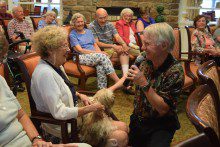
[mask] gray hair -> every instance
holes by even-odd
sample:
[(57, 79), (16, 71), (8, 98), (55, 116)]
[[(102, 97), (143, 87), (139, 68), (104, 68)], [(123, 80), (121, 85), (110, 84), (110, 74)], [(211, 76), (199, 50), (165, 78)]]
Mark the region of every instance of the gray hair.
[(56, 13), (54, 11), (48, 10), (45, 15), (45, 16), (54, 15), (56, 18)]
[(129, 8), (125, 8), (121, 11), (120, 15), (122, 18), (124, 14), (127, 13), (132, 14), (133, 16), (134, 12)]
[(77, 13), (73, 14), (73, 15), (70, 22), (71, 25), (75, 25), (74, 24), (78, 18), (83, 18), (84, 22), (86, 22), (86, 20), (84, 16), (85, 15), (83, 15), (80, 13)]
[(165, 23), (155, 23), (157, 24), (152, 24), (145, 28), (144, 33), (143, 31), (144, 35), (155, 37), (154, 38), (155, 42), (156, 40), (157, 45), (162, 43), (164, 42), (168, 42), (169, 44), (167, 50), (169, 52), (171, 52), (173, 50), (175, 42), (175, 38), (173, 33), (173, 29), (169, 24)]
[(12, 12), (14, 15), (19, 7), (23, 9), (21, 6), (14, 6), (12, 9)]

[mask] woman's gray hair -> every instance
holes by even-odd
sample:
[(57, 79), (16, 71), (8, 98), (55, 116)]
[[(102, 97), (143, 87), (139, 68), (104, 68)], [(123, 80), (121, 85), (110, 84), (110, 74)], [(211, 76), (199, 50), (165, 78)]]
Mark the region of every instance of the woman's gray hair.
[(71, 25), (75, 25), (74, 24), (78, 18), (83, 18), (84, 22), (85, 23), (86, 23), (86, 19), (85, 19), (84, 15), (83, 15), (80, 13), (77, 13), (73, 14), (73, 15), (70, 22)]
[(134, 12), (129, 8), (125, 8), (121, 11), (120, 15), (122, 18), (124, 14), (127, 13), (132, 14), (133, 16)]
[(173, 29), (169, 24), (165, 23), (155, 23), (157, 24), (152, 24), (145, 28), (144, 33), (143, 31), (144, 35), (145, 35), (153, 37), (156, 42), (157, 46), (158, 45), (164, 42), (168, 42), (169, 45), (168, 46), (167, 51), (170, 52), (173, 50), (175, 43), (175, 38), (173, 33)]
[(56, 18), (56, 13), (54, 11), (48, 10), (44, 16), (54, 15)]
[(55, 26), (47, 26), (43, 28), (38, 30), (38, 31), (34, 33), (31, 39), (32, 45), (35, 51), (43, 58), (47, 58), (49, 56), (48, 51), (49, 50), (55, 50), (60, 48), (63, 44), (65, 40), (68, 36), (67, 35), (67, 31), (61, 27)]

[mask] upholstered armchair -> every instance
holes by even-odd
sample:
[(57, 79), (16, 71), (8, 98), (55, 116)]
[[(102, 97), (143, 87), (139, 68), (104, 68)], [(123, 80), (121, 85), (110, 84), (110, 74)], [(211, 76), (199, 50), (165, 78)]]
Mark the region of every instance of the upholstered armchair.
[(190, 120), (192, 123), (201, 134), (203, 132), (209, 127), (213, 129), (215, 133), (217, 138), (218, 138), (218, 142), (217, 142), (219, 145), (220, 135), (220, 100), (218, 96), (213, 91), (208, 85), (200, 85), (191, 93), (187, 101), (186, 109), (187, 115)]

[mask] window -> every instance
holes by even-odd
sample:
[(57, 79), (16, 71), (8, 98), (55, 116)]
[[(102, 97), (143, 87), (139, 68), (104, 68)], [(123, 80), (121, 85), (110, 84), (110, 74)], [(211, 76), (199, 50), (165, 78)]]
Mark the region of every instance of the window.
[(34, 6), (41, 6), (41, 12), (45, 11), (44, 10), (44, 8), (48, 8), (46, 9), (49, 10), (56, 9), (58, 13), (59, 16), (60, 10), (60, 0), (41, 0), (41, 2), (39, 3), (35, 3)]
[(215, 11), (215, 18), (219, 18), (220, 16), (220, 0), (203, 0), (202, 5), (201, 3), (200, 7), (201, 5), (200, 14), (205, 14), (209, 11)]
[(61, 16), (61, 12), (60, 9), (61, 5), (60, 0), (12, 0), (14, 6), (15, 5), (20, 5), (24, 8), (29, 10), (30, 13), (31, 11), (30, 15), (31, 13), (34, 14), (34, 7), (36, 6), (40, 6), (41, 8), (41, 14), (43, 14), (43, 11), (46, 10), (53, 10), (53, 9), (57, 11), (58, 12), (58, 16), (62, 17)]

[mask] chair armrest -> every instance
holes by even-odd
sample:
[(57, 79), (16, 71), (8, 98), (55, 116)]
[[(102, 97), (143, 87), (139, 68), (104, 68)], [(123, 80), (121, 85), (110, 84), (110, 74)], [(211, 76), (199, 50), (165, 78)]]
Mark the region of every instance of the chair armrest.
[(33, 111), (31, 116), (32, 118), (37, 119), (43, 122), (48, 123), (55, 124), (68, 123), (72, 123), (70, 122), (77, 120), (74, 118), (67, 120), (59, 120), (55, 119), (50, 113), (48, 113), (37, 111)]
[(191, 78), (193, 81), (193, 83), (196, 83), (197, 82), (197, 78), (196, 77), (192, 72), (190, 68), (190, 62), (192, 61), (189, 60), (185, 60), (187, 61), (184, 61), (185, 72), (187, 76)]
[(73, 57), (74, 55), (76, 57), (76, 61), (75, 62), (80, 73), (84, 76), (85, 76), (85, 72), (82, 68), (79, 62), (79, 54), (73, 53)]

